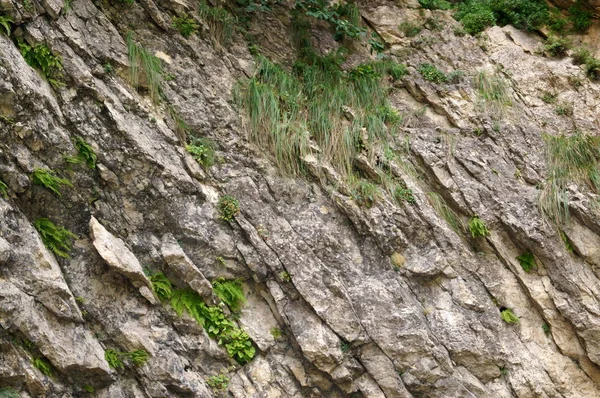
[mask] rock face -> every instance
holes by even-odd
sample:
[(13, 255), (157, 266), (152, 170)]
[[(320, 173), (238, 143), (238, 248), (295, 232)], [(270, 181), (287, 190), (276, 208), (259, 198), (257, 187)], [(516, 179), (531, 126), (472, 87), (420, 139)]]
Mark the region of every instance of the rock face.
[[(390, 88), (390, 103), (405, 117), (395, 144), (404, 161), (390, 164), (390, 171), (412, 191), (414, 203), (398, 203), (386, 192), (369, 207), (359, 206), (332, 167), (314, 153), (303, 158), (308, 177), (286, 177), (263, 147), (254, 146), (232, 95), (237, 81), (253, 74), (253, 59), (239, 31), (226, 46), (214, 38), (215, 25), (199, 23), (198, 31), (186, 39), (170, 25), (174, 17), (197, 17), (197, 3), (185, 0), (122, 2), (35, 0), (27, 2), (0, 0), (0, 13), (12, 17), (12, 37), (0, 34), (0, 181), (6, 184), (6, 198), (0, 198), (0, 388), (9, 387), (25, 397), (75, 397), (95, 391), (98, 397), (429, 397), (535, 397), (600, 398), (600, 228), (594, 196), (576, 184), (569, 186), (571, 221), (559, 229), (541, 216), (538, 206), (539, 188), (548, 177), (544, 157), (544, 136), (577, 131), (597, 132), (600, 89), (571, 58), (547, 58), (537, 54), (543, 40), (537, 35), (507, 26), (488, 29), (480, 38), (455, 34), (458, 25), (449, 11), (422, 10), (417, 1), (357, 1), (363, 20), (386, 41), (390, 58), (406, 64), (410, 73)], [(170, 278), (169, 292), (178, 288), (198, 295), (212, 314), (223, 314), (235, 329), (247, 332), (257, 353), (249, 362), (236, 363), (228, 353), (230, 337), (200, 326), (207, 320), (187, 307), (180, 316), (154, 288), (143, 268)], [(278, 4), (249, 23), (249, 30), (265, 54), (289, 67), (294, 60), (292, 43), (288, 40), (290, 4)], [(162, 103), (153, 104), (148, 93), (152, 82), (142, 77), (137, 90), (131, 86), (127, 38), (133, 28), (135, 41), (163, 61)], [(64, 61), (63, 84), (53, 86), (23, 59), (16, 42), (44, 43)], [(69, 258), (58, 258), (45, 246), (33, 223), (42, 216), (77, 234)], [(185, 149), (185, 130), (215, 142), (217, 162), (211, 167), (201, 167)], [(241, 281), (246, 301), (239, 313), (231, 313), (210, 283), (220, 278)], [(503, 83), (506, 99), (501, 105), (486, 102), (473, 82), (483, 74)], [(60, 196), (34, 182), (31, 174), (38, 169), (51, 170), (74, 185), (60, 187)], [(445, 72), (462, 71), (452, 83), (436, 84), (424, 80), (417, 68), (427, 62)], [(325, 25), (315, 24), (311, 33), (318, 50), (325, 52), (338, 46)], [(221, 219), (219, 199), (226, 193), (238, 199), (240, 211), (229, 221)], [(490, 235), (476, 238), (460, 226), (476, 215), (486, 223)], [(97, 155), (95, 168), (76, 161), (80, 140), (86, 141)], [(356, 43), (346, 69), (371, 58), (366, 43)], [(367, 177), (379, 177), (371, 159), (360, 155), (355, 166)], [(397, 26), (406, 21), (427, 27), (415, 37), (407, 37)], [(531, 252), (537, 267), (527, 274), (516, 259)], [(105, 350), (119, 351), (125, 367), (107, 364)], [(136, 366), (129, 353), (144, 350), (150, 357)], [(504, 323), (501, 312), (511, 310), (519, 323)], [(557, 104), (568, 104), (573, 114), (557, 114)], [(456, 229), (446, 220), (449, 210), (459, 222)], [(44, 375), (40, 360), (53, 366)], [(542, 101), (548, 93), (558, 102)]]

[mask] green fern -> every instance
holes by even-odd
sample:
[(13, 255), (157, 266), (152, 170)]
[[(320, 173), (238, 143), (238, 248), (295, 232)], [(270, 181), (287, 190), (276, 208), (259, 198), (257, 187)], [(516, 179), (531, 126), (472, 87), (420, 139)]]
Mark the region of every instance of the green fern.
[(8, 197), (8, 187), (1, 179), (0, 182), (0, 196), (4, 197), (6, 200)]
[(143, 366), (149, 357), (149, 356), (148, 352), (142, 349), (139, 349), (125, 354), (129, 359), (135, 366)]
[(215, 294), (234, 312), (239, 312), (242, 306), (246, 301), (241, 282), (239, 279), (233, 280), (226, 280), (223, 278), (218, 278), (212, 282), (212, 283)]
[(5, 32), (7, 36), (10, 36), (11, 32), (11, 25), (14, 21), (8, 16), (2, 15), (0, 15), (0, 26), (3, 27)]
[(64, 85), (60, 80), (64, 77), (62, 72), (63, 68), (62, 61), (60, 57), (54, 55), (46, 44), (41, 43), (33, 46), (31, 46), (20, 40), (17, 41), (20, 52), (27, 63), (32, 67), (39, 70), (49, 83), (56, 87)]
[(137, 88), (140, 84), (140, 76), (144, 77), (152, 102), (156, 104), (161, 101), (162, 91), (161, 87), (163, 72), (161, 60), (152, 54), (147, 50), (141, 46), (137, 45), (133, 39), (133, 33), (129, 31), (126, 37), (130, 66), (130, 81), (133, 86)]
[(519, 317), (518, 317), (509, 309), (505, 309), (501, 311), (501, 317), (503, 321), (509, 324), (515, 324), (519, 322)]
[(46, 359), (42, 358), (34, 358), (32, 361), (34, 367), (36, 368), (45, 375), (49, 377), (53, 376), (54, 370), (51, 364)]
[(41, 218), (34, 221), (34, 226), (39, 233), (43, 242), (48, 249), (58, 256), (64, 258), (70, 258), (69, 253), (71, 250), (71, 240), (78, 236), (63, 227), (56, 225), (47, 218)]
[(105, 351), (105, 359), (109, 365), (109, 367), (116, 370), (120, 369), (122, 370), (125, 368), (123, 363), (121, 359), (122, 355), (123, 354), (113, 349), (109, 349)]
[(169, 279), (162, 273), (157, 273), (150, 276), (150, 280), (152, 284), (152, 288), (155, 293), (161, 301), (167, 301), (171, 299), (172, 295), (172, 285)]
[(37, 168), (33, 172), (31, 177), (34, 184), (45, 187), (51, 191), (58, 196), (61, 196), (60, 188), (63, 186), (73, 187), (73, 185), (68, 179), (60, 178), (56, 176), (54, 171)]
[(528, 251), (517, 257), (516, 256), (516, 260), (518, 260), (524, 271), (528, 273), (533, 269), (537, 268), (535, 258), (532, 253)]
[(482, 220), (476, 215), (472, 217), (468, 224), (469, 228), (470, 231), (473, 238), (480, 237), (484, 237), (489, 235), (489, 231), (483, 220)]
[(76, 137), (74, 142), (75, 147), (78, 151), (78, 158), (85, 162), (87, 166), (91, 169), (95, 169), (96, 166), (97, 156), (91, 145), (84, 140), (80, 137)]
[(5, 388), (0, 388), (0, 398), (20, 398), (20, 394), (17, 391), (10, 387), (3, 387)]

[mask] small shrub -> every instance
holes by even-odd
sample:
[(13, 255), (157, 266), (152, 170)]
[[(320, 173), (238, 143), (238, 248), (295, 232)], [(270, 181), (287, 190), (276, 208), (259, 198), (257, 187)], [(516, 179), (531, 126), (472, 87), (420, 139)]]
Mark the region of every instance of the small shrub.
[(466, 35), (467, 33), (463, 28), (462, 26), (456, 26), (453, 30), (454, 35), (458, 37), (462, 37)]
[(91, 145), (87, 143), (84, 139), (80, 137), (76, 137), (74, 142), (75, 147), (78, 151), (78, 157), (83, 161), (85, 161), (86, 165), (91, 169), (95, 169), (96, 166), (97, 156)]
[(8, 197), (8, 187), (1, 179), (0, 182), (0, 196), (4, 197), (6, 200)]
[(4, 388), (0, 388), (0, 398), (20, 398), (21, 396), (17, 391), (10, 387), (2, 387)]
[(226, 391), (229, 385), (230, 381), (229, 377), (227, 375), (223, 374), (220, 374), (212, 376), (206, 380), (206, 383), (213, 391), (218, 392)]
[(51, 364), (46, 359), (42, 358), (34, 358), (32, 361), (33, 366), (38, 369), (42, 373), (47, 376), (50, 377), (54, 374), (54, 370)]
[(458, 18), (463, 25), (464, 31), (472, 35), (482, 32), (486, 28), (490, 26), (494, 26), (496, 23), (496, 17), (492, 11), (483, 7), (477, 7), (471, 12), (466, 13)]
[(56, 225), (46, 218), (41, 218), (34, 221), (34, 226), (40, 235), (41, 238), (44, 245), (56, 255), (63, 258), (70, 258), (69, 253), (71, 251), (72, 239), (76, 238), (77, 236), (65, 228)]
[(535, 258), (532, 253), (528, 251), (517, 257), (516, 258), (516, 259), (520, 264), (524, 271), (528, 273), (532, 270), (537, 268)]
[(556, 114), (562, 116), (572, 116), (573, 114), (573, 105), (565, 102), (561, 102), (563, 103), (558, 104), (555, 109)]
[(378, 187), (374, 184), (368, 181), (364, 180), (359, 180), (352, 191), (352, 197), (358, 204), (366, 207), (371, 208), (376, 201), (381, 198), (381, 193)]
[(399, 25), (399, 29), (402, 33), (403, 32), (406, 37), (414, 37), (418, 35), (423, 29), (423, 27), (414, 24), (410, 22), (403, 22)]
[(120, 370), (118, 369), (124, 370), (124, 365), (121, 359), (122, 354), (119, 352), (112, 349), (109, 349), (105, 351), (105, 359), (111, 369)]
[(509, 309), (505, 309), (501, 311), (501, 317), (503, 321), (509, 324), (515, 324), (519, 322), (519, 317), (518, 317)]
[(569, 8), (569, 19), (572, 25), (574, 31), (582, 33), (586, 31), (590, 27), (592, 23), (593, 13), (585, 8), (585, 4), (583, 0), (577, 0), (574, 5)]
[(551, 31), (560, 34), (564, 32), (569, 22), (561, 13), (561, 11), (557, 8), (552, 8), (550, 11), (549, 18), (547, 24)]
[(217, 207), (221, 219), (227, 221), (232, 221), (235, 217), (240, 211), (239, 202), (236, 198), (231, 195), (226, 194), (221, 197), (218, 202)]
[(588, 59), (593, 58), (593, 57), (591, 53), (588, 49), (581, 47), (575, 49), (572, 55), (573, 61), (575, 64), (579, 65), (584, 64), (586, 63)]
[(562, 38), (554, 36), (549, 36), (546, 40), (543, 49), (543, 53), (550, 56), (555, 57), (562, 57), (566, 56), (571, 44), (569, 40), (565, 38)]
[(154, 292), (162, 302), (167, 301), (171, 299), (172, 295), (172, 284), (170, 280), (162, 273), (157, 273), (150, 276), (149, 278), (152, 284), (152, 288)]
[(138, 349), (125, 354), (126, 357), (136, 366), (143, 366), (149, 357), (149, 356), (148, 352), (142, 349)]
[(5, 34), (10, 37), (11, 31), (11, 25), (14, 21), (8, 16), (2, 15), (0, 15), (0, 25), (4, 30)]
[(46, 44), (41, 43), (33, 46), (28, 45), (24, 42), (19, 40), (17, 43), (21, 53), (26, 62), (32, 67), (39, 70), (49, 83), (56, 87), (62, 85), (61, 80), (63, 76), (62, 72), (63, 68), (62, 61), (60, 57), (54, 55)]
[(270, 332), (273, 338), (274, 339), (276, 340), (282, 336), (282, 334), (283, 334), (281, 329), (276, 327), (274, 327), (270, 329)]
[(406, 202), (410, 204), (415, 204), (416, 200), (411, 189), (405, 187), (405, 186), (400, 185), (395, 188), (393, 195), (394, 197), (398, 203)]
[(591, 57), (586, 60), (585, 65), (585, 71), (588, 78), (595, 80), (600, 80), (600, 60), (594, 57)]
[(489, 231), (483, 220), (482, 220), (477, 216), (473, 216), (470, 220), (468, 224), (469, 229), (473, 238), (489, 236)]
[(190, 16), (185, 14), (180, 17), (173, 17), (172, 23), (172, 27), (177, 29), (183, 37), (187, 38), (198, 30), (198, 25), (196, 21)]
[(236, 313), (240, 311), (242, 306), (246, 301), (241, 282), (239, 279), (233, 280), (226, 280), (223, 278), (218, 278), (212, 282), (213, 289), (215, 293), (224, 303), (228, 305), (232, 312)]
[(546, 103), (551, 104), (556, 103), (558, 96), (558, 94), (546, 92), (546, 93), (542, 94), (544, 95), (540, 98)]
[(44, 187), (48, 189), (58, 196), (61, 196), (60, 187), (63, 186), (73, 187), (72, 183), (67, 179), (60, 178), (55, 176), (55, 174), (52, 170), (38, 169), (40, 168), (34, 170), (31, 177), (34, 184)]
[(435, 67), (435, 66), (428, 63), (422, 63), (418, 68), (419, 72), (425, 80), (435, 83), (439, 84), (440, 83), (444, 83), (448, 81), (448, 77), (442, 72)]
[(197, 138), (193, 137), (191, 143), (185, 146), (186, 149), (198, 163), (204, 167), (211, 167), (215, 162), (215, 155), (214, 144), (209, 140), (205, 138)]
[(435, 10), (448, 10), (452, 8), (452, 4), (449, 2), (445, 0), (419, 0), (420, 5), (424, 8), (426, 9)]

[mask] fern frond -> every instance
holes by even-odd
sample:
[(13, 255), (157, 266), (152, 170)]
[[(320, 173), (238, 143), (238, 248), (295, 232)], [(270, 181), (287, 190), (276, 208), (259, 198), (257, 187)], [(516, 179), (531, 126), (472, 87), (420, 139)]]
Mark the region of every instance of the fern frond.
[(239, 312), (243, 304), (245, 304), (246, 300), (243, 290), (242, 283), (239, 279), (233, 280), (226, 280), (223, 278), (218, 278), (212, 282), (214, 293), (234, 312)]
[(69, 258), (69, 252), (71, 251), (72, 239), (74, 239), (78, 236), (64, 228), (56, 225), (47, 218), (41, 218), (34, 221), (34, 226), (39, 233), (42, 240), (46, 247), (59, 257)]
[(54, 171), (37, 168), (33, 172), (31, 177), (34, 184), (45, 187), (54, 193), (58, 196), (62, 196), (60, 191), (60, 187), (63, 186), (73, 187), (73, 184), (68, 179), (60, 178), (56, 176)]

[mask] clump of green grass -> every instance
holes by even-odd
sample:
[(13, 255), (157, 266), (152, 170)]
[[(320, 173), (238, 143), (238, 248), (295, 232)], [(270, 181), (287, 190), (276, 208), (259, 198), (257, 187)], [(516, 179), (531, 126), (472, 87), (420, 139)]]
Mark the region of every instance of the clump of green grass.
[(476, 215), (470, 219), (470, 220), (468, 224), (469, 229), (473, 238), (489, 236), (489, 231), (486, 225), (483, 220), (482, 220)]
[(565, 232), (561, 230), (560, 233), (561, 240), (562, 240), (568, 252), (573, 253), (574, 253), (574, 249), (568, 237)]
[(57, 87), (64, 85), (61, 80), (64, 77), (62, 71), (63, 69), (62, 60), (59, 56), (55, 56), (47, 45), (42, 43), (30, 45), (20, 40), (17, 42), (20, 52), (27, 63), (32, 67), (39, 70), (46, 79), (52, 86)]
[(364, 179), (360, 179), (352, 183), (352, 197), (359, 205), (371, 208), (377, 200), (381, 199), (382, 195), (380, 189), (374, 184)]
[(503, 321), (509, 324), (515, 324), (519, 322), (519, 317), (518, 317), (513, 313), (511, 309), (505, 309), (501, 311), (501, 317)]
[(131, 84), (136, 88), (140, 88), (140, 84), (142, 77), (148, 89), (150, 97), (153, 103), (156, 104), (160, 101), (162, 94), (161, 88), (163, 72), (161, 60), (144, 48), (136, 43), (133, 38), (133, 32), (127, 32), (126, 40), (128, 50), (128, 54), (130, 65), (130, 71), (129, 75)]
[(413, 194), (412, 190), (403, 185), (397, 185), (393, 192), (393, 195), (396, 200), (399, 204), (403, 202), (405, 202), (411, 204), (415, 204), (416, 200)]
[(445, 0), (419, 0), (419, 3), (423, 8), (433, 10), (448, 10), (452, 8), (452, 4), (449, 2)]
[(31, 176), (33, 183), (40, 186), (44, 187), (48, 189), (58, 196), (61, 196), (60, 188), (63, 186), (73, 187), (72, 183), (67, 179), (61, 178), (56, 176), (52, 170), (39, 169), (35, 169)]
[(537, 267), (534, 255), (530, 252), (528, 251), (515, 258), (520, 264), (524, 271), (528, 273), (532, 270), (537, 268)]
[(443, 72), (438, 69), (433, 65), (428, 63), (424, 63), (420, 65), (417, 69), (424, 79), (431, 82), (441, 84), (439, 83), (444, 83), (448, 81), (448, 77)]
[(215, 151), (213, 142), (206, 138), (201, 138), (191, 137), (191, 142), (185, 146), (186, 149), (198, 163), (204, 167), (211, 167), (215, 162)]
[(232, 39), (235, 28), (237, 22), (235, 17), (224, 8), (220, 7), (213, 7), (209, 5), (203, 0), (199, 4), (199, 16), (205, 23), (208, 27), (212, 38), (222, 45), (228, 44)]
[(218, 211), (222, 220), (228, 221), (232, 221), (235, 217), (240, 211), (239, 201), (231, 195), (225, 194), (219, 200), (217, 206)]
[(507, 84), (505, 80), (498, 72), (490, 76), (485, 71), (481, 71), (477, 76), (475, 80), (475, 84), (480, 102), (495, 115), (500, 115), (503, 113), (506, 106), (510, 106), (512, 103), (507, 91)]
[(587, 76), (591, 79), (596, 80), (600, 79), (600, 60), (594, 57), (588, 49), (584, 48), (579, 48), (574, 51), (573, 55), (573, 59), (576, 64), (585, 64), (585, 71)]
[(54, 373), (54, 369), (50, 362), (44, 358), (36, 357), (38, 358), (33, 358), (32, 361), (33, 366), (39, 370), (45, 375), (49, 377), (52, 377)]
[(180, 32), (183, 37), (187, 38), (198, 31), (198, 25), (194, 18), (186, 14), (181, 15), (183, 16), (177, 17), (173, 17), (172, 22), (172, 27), (176, 29)]
[(434, 192), (428, 192), (427, 195), (429, 201), (432, 206), (436, 211), (448, 224), (455, 232), (460, 233), (464, 231), (464, 226), (459, 216), (451, 209), (443, 198), (438, 194)]
[(238, 279), (234, 280), (226, 280), (223, 278), (218, 278), (212, 282), (214, 293), (235, 313), (240, 312), (242, 305), (247, 301), (244, 294), (241, 280)]
[(569, 219), (569, 203), (568, 186), (573, 183), (586, 185), (596, 193), (600, 192), (600, 171), (599, 167), (600, 157), (600, 137), (589, 135), (578, 131), (571, 135), (545, 136), (545, 157), (548, 176), (540, 193), (539, 204), (542, 214), (549, 219), (559, 224), (567, 223)]
[(407, 21), (400, 23), (400, 24), (398, 28), (407, 37), (414, 37), (418, 35), (423, 29), (423, 27), (408, 21)]
[(1, 179), (0, 182), (0, 196), (1, 196), (6, 199), (8, 198), (8, 187)]
[(93, 386), (89, 385), (83, 385), (82, 388), (85, 391), (89, 393), (95, 393), (95, 388)]
[(543, 53), (550, 56), (555, 57), (563, 57), (567, 55), (567, 51), (571, 48), (571, 44), (570, 40), (566, 38), (553, 36), (549, 36), (545, 41), (543, 48)]
[(41, 238), (44, 245), (56, 255), (63, 258), (69, 258), (69, 252), (71, 251), (72, 241), (78, 236), (63, 227), (56, 225), (47, 218), (39, 218), (34, 222), (34, 226), (40, 235)]

